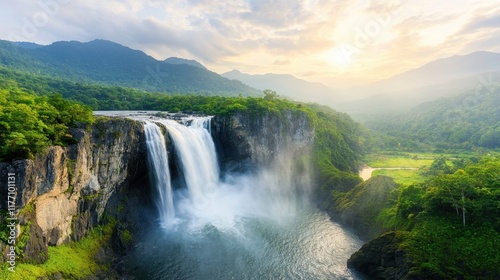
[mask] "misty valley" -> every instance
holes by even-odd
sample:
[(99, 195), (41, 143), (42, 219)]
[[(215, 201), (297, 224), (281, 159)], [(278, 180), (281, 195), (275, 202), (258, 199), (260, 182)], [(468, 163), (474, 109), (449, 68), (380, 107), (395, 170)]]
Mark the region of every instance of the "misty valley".
[(346, 89), (334, 88), (283, 74), (248, 74), (235, 70), (219, 75), (197, 61), (173, 57), (160, 61), (144, 53), (110, 41), (96, 40), (85, 43), (73, 41), (41, 45), (23, 42), (0, 41), (0, 228), (0, 279), (500, 279), (500, 78), (500, 53), (480, 52), (443, 58), (380, 81)]

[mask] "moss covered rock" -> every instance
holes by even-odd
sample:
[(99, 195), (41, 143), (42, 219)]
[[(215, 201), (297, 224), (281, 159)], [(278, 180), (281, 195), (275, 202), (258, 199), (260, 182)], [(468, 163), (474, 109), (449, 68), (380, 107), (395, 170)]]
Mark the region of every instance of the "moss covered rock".
[(361, 249), (351, 256), (347, 263), (348, 267), (363, 273), (373, 279), (420, 279), (417, 277), (413, 277), (408, 275), (411, 265), (411, 263), (404, 250), (399, 249), (402, 241), (404, 237), (402, 233), (394, 232), (389, 232), (374, 239), (364, 245)]
[(368, 239), (374, 238), (384, 232), (383, 222), (378, 218), (383, 209), (387, 207), (391, 199), (391, 192), (396, 189), (398, 185), (392, 178), (385, 176), (376, 176), (359, 184), (349, 191), (345, 193), (337, 192), (333, 194), (333, 198), (334, 202), (331, 207), (335, 215), (340, 218), (341, 222), (355, 230), (360, 237)]

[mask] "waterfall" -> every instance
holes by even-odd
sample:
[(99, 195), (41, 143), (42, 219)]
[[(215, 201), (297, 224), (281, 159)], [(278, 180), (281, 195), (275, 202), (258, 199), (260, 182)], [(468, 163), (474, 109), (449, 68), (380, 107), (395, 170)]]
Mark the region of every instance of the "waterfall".
[(157, 120), (157, 122), (165, 125), (172, 140), (180, 163), (191, 201), (195, 205), (202, 206), (207, 203), (209, 198), (215, 194), (219, 180), (219, 168), (216, 155), (215, 146), (209, 131), (211, 117), (205, 117), (201, 118), (196, 118), (185, 122), (186, 126), (175, 121), (166, 119)]
[(175, 218), (175, 212), (174, 208), (170, 174), (168, 162), (168, 158), (166, 148), (166, 142), (160, 128), (152, 122), (146, 121), (144, 125), (148, 155), (148, 161), (150, 173), (156, 188), (157, 194), (154, 200), (159, 211), (160, 223), (165, 226), (172, 224)]
[[(154, 119), (154, 123), (147, 122), (148, 129), (156, 132), (155, 137), (146, 136), (157, 143), (148, 143), (152, 167), (158, 192), (158, 205), (162, 222), (166, 224), (174, 218), (174, 202), (177, 214), (176, 223), (188, 222), (194, 231), (209, 225), (223, 231), (236, 229), (236, 225), (240, 220), (250, 217), (265, 217), (279, 222), (288, 221), (294, 218), (296, 214), (296, 206), (303, 198), (302, 194), (307, 194), (307, 190), (310, 183), (301, 177), (302, 173), (309, 173), (307, 168), (300, 172), (294, 172), (294, 160), (292, 155), (285, 152), (272, 164), (248, 174), (225, 174), (221, 180), (214, 142), (209, 131), (211, 117), (183, 119), (180, 123), (173, 120), (160, 118)], [(175, 151), (176, 161), (186, 187), (175, 192), (175, 198), (173, 202), (165, 143), (159, 127), (166, 127)]]
[(211, 117), (205, 117), (188, 120), (182, 120), (183, 124), (173, 120), (165, 119), (155, 119), (154, 123), (146, 120), (144, 125), (145, 129), (147, 147), (149, 156), (149, 161), (150, 170), (157, 192), (155, 200), (157, 206), (159, 210), (160, 222), (164, 225), (172, 224), (175, 218), (175, 214), (174, 205), (165, 139), (161, 132), (160, 125), (166, 128), (175, 148), (181, 171), (182, 171), (188, 192), (188, 196), (192, 206), (202, 209), (210, 202), (210, 198), (215, 196), (219, 182), (219, 168), (214, 143), (209, 132)]
[[(133, 272), (138, 279), (148, 279), (152, 276), (163, 279), (235, 279), (242, 278), (313, 279), (356, 279), (355, 275), (350, 272), (346, 266), (347, 258), (361, 246), (361, 242), (355, 237), (346, 232), (337, 224), (330, 221), (330, 217), (316, 208), (309, 200), (309, 192), (311, 188), (310, 165), (309, 157), (297, 149), (283, 147), (271, 163), (259, 166), (246, 173), (220, 172), (214, 143), (210, 131), (211, 117), (185, 119), (179, 122), (150, 115), (133, 117), (144, 123), (151, 177), (156, 189), (155, 200), (163, 228), (152, 229), (141, 241), (141, 246), (134, 247), (128, 257), (127, 265), (134, 268)], [(175, 161), (181, 178), (179, 188), (173, 192), (168, 163), (166, 140), (161, 130), (168, 132), (169, 143), (175, 151)]]

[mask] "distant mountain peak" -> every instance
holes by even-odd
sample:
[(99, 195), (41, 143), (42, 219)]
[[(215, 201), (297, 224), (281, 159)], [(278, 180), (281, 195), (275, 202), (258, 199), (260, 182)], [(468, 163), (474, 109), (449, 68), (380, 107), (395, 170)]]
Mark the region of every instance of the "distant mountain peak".
[(234, 69), (232, 70), (227, 72), (222, 75), (227, 74), (243, 74), (242, 72), (236, 69)]
[(352, 98), (351, 102), (343, 105), (341, 109), (356, 117), (363, 116), (369, 120), (372, 115), (400, 111), (405, 111), (423, 102), (431, 101), (440, 98), (456, 96), (462, 92), (477, 88), (480, 83), (480, 78), (484, 75), (500, 76), (500, 54), (486, 51), (478, 51), (463, 55), (456, 55), (431, 61), (421, 66), (393, 76), (387, 79), (368, 84), (363, 86), (349, 89), (349, 93)]
[(112, 41), (101, 39), (96, 39), (86, 42), (82, 42), (73, 40), (69, 41), (58, 41), (43, 47), (55, 47), (67, 49), (75, 48), (84, 51), (94, 50), (105, 51), (111, 51), (113, 52), (118, 50), (123, 51), (131, 51), (137, 53), (142, 53), (146, 55), (145, 53), (139, 50), (136, 50), (129, 47)]
[(38, 44), (30, 42), (14, 42), (13, 44), (16, 46), (26, 49), (35, 49), (43, 47), (43, 45)]
[[(80, 43), (83, 44), (101, 44), (117, 46), (125, 47), (125, 46), (115, 42), (103, 39), (95, 39), (90, 41), (89, 41), (85, 43)], [(77, 41), (72, 41), (75, 42), (79, 42)]]
[(195, 60), (186, 59), (182, 58), (174, 57), (170, 57), (166, 59), (163, 62), (170, 64), (174, 64), (178, 65), (180, 64), (184, 64), (196, 67), (207, 70), (207, 68), (197, 61)]
[(322, 84), (308, 81), (300, 79), (290, 74), (273, 74), (275, 73), (257, 74), (254, 75), (240, 72), (241, 71), (235, 69), (222, 74), (223, 77), (234, 80), (238, 80), (250, 86), (261, 90), (270, 89), (277, 91), (280, 96), (290, 98), (294, 100), (306, 102), (317, 102), (325, 104), (331, 104), (340, 98), (337, 94), (335, 89), (330, 88)]

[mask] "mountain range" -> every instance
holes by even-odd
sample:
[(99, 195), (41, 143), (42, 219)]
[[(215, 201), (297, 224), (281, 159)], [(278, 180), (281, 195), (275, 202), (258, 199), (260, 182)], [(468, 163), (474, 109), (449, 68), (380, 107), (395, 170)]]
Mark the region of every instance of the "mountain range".
[(349, 113), (359, 121), (372, 120), (374, 115), (393, 115), (403, 113), (420, 104), (438, 99), (458, 96), (462, 94), (483, 86), (487, 87), (500, 81), (500, 54), (489, 52), (475, 52), (467, 55), (454, 56), (433, 61), (415, 69), (410, 70), (387, 79), (361, 86), (347, 89), (333, 89), (319, 83), (313, 83), (285, 74), (274, 74), (252, 75), (235, 70), (222, 74), (224, 77), (239, 81), (261, 90), (269, 88), (275, 90), (282, 96), (305, 102), (316, 102), (328, 105), (338, 110)]
[(233, 70), (222, 74), (223, 77), (234, 80), (238, 80), (250, 86), (261, 90), (272, 89), (282, 96), (290, 99), (305, 102), (315, 102), (323, 104), (335, 104), (341, 100), (337, 90), (328, 87), (323, 84), (306, 81), (289, 74), (273, 74), (271, 73), (258, 75), (254, 75), (243, 73), (237, 70)]
[(489, 52), (475, 52), (470, 54), (445, 58), (434, 61), (417, 68), (374, 83), (346, 90), (343, 96), (350, 100), (336, 107), (341, 110), (364, 119), (370, 119), (374, 115), (404, 112), (421, 103), (448, 97), (453, 97), (483, 86), (489, 86), (500, 81), (500, 54)]
[(248, 96), (258, 96), (261, 92), (246, 85), (241, 82), (227, 79), (207, 69), (197, 62), (176, 58), (171, 58), (164, 61), (159, 61), (141, 51), (131, 49), (113, 42), (102, 40), (96, 40), (84, 43), (74, 41), (66, 42), (56, 42), (47, 46), (42, 46), (30, 43), (14, 43), (7, 41), (0, 41), (0, 65), (37, 74), (43, 74), (74, 81), (80, 81), (107, 85), (129, 87), (156, 92), (209, 94), (214, 95), (229, 95), (236, 96), (240, 94)]
[(236, 96), (241, 94), (247, 96), (259, 96), (264, 89), (274, 89), (280, 96), (299, 101), (321, 103), (350, 114), (359, 121), (372, 120), (374, 115), (395, 115), (403, 113), (420, 104), (442, 98), (453, 97), (480, 88), (490, 87), (500, 81), (500, 54), (489, 52), (475, 52), (470, 54), (445, 58), (430, 62), (420, 67), (377, 82), (344, 90), (331, 88), (319, 83), (310, 82), (288, 74), (273, 74), (251, 75), (235, 70), (220, 75), (209, 70), (199, 62), (182, 58), (172, 57), (159, 61), (141, 51), (132, 49), (113, 42), (102, 40), (95, 40), (85, 43), (73, 41), (67, 42), (56, 42), (47, 46), (23, 42), (0, 41), (0, 65), (14, 69), (73, 81), (134, 88), (154, 92)]

